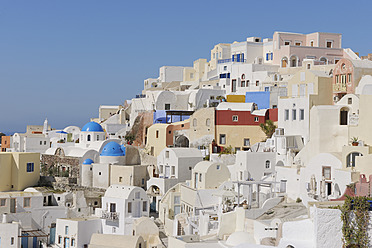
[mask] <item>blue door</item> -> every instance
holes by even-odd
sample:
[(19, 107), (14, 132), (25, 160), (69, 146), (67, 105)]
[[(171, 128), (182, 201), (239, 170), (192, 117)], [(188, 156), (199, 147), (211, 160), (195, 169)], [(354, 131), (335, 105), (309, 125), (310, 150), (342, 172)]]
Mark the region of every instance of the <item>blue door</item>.
[(50, 244), (54, 244), (55, 242), (55, 237), (56, 227), (51, 227), (50, 230)]
[(37, 248), (37, 237), (33, 237), (33, 248)]
[[(22, 248), (28, 248), (28, 237), (22, 237), (22, 238), (21, 242)], [(29, 234), (24, 234), (26, 236)]]
[(70, 247), (69, 244), (70, 239), (69, 238), (65, 238), (64, 241), (64, 248), (69, 248)]

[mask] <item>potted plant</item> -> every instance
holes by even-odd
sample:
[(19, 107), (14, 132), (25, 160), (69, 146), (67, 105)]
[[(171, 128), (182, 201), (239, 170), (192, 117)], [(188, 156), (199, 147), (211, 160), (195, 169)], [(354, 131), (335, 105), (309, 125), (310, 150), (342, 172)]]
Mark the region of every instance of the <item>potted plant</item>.
[(353, 137), (351, 140), (352, 146), (358, 146), (359, 142), (358, 141), (358, 137)]

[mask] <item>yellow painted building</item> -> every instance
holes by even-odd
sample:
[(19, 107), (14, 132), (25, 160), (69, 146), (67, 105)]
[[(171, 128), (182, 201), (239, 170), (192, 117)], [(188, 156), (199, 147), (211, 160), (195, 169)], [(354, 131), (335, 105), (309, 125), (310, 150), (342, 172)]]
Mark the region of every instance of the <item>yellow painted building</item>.
[(234, 102), (241, 103), (245, 103), (245, 95), (227, 95), (226, 98), (227, 102)]
[(23, 190), (28, 187), (37, 185), (40, 177), (40, 153), (11, 152), (5, 153), (0, 153), (0, 167), (1, 171), (0, 176), (0, 191), (18, 191)]

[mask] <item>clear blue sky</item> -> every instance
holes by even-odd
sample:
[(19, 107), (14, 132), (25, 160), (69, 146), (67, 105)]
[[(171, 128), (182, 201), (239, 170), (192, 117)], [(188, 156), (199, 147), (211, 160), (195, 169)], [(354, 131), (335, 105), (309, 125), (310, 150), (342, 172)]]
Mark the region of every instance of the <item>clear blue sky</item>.
[(248, 36), (271, 37), (274, 31), (286, 31), (308, 33), (317, 31), (343, 33), (343, 48), (349, 47), (363, 55), (372, 52), (372, 34), (370, 30), (370, 12), (372, 1), (310, 1), (305, 5), (300, 1), (208, 1), (204, 0), (192, 1), (161, 0), (157, 1), (81, 0), (22, 0), (0, 0), (0, 131), (8, 133), (16, 131), (24, 132), (27, 124), (42, 124), (46, 116), (53, 128), (63, 128), (68, 125), (82, 126), (92, 117), (98, 116), (98, 106), (105, 104), (121, 104), (126, 99), (132, 98), (142, 90), (144, 79), (158, 76), (158, 67), (165, 65), (180, 65), (191, 66), (194, 60), (200, 58), (209, 58), (210, 51), (216, 43), (225, 42), (242, 41)]

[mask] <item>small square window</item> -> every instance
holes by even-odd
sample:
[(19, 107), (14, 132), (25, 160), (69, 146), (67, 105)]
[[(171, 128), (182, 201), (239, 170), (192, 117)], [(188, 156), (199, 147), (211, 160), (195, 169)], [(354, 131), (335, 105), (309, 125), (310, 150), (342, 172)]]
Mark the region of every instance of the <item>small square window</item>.
[(284, 44), (285, 46), (290, 45), (291, 42), (289, 41), (284, 41)]
[(216, 167), (218, 171), (220, 169), (220, 165), (218, 165)]
[(0, 199), (0, 207), (6, 206), (6, 199)]
[(238, 115), (233, 115), (232, 117), (232, 121), (237, 122), (238, 120)]
[(250, 139), (248, 138), (244, 138), (244, 146), (250, 146)]
[(170, 110), (170, 104), (165, 104), (165, 110)]
[(259, 117), (254, 117), (254, 121), (257, 122), (259, 122)]
[(352, 98), (350, 98), (352, 97), (348, 98), (348, 104), (352, 104)]
[(100, 175), (101, 175), (101, 172), (97, 173)]
[(26, 167), (27, 172), (33, 172), (34, 170), (34, 163), (27, 163), (27, 169)]

